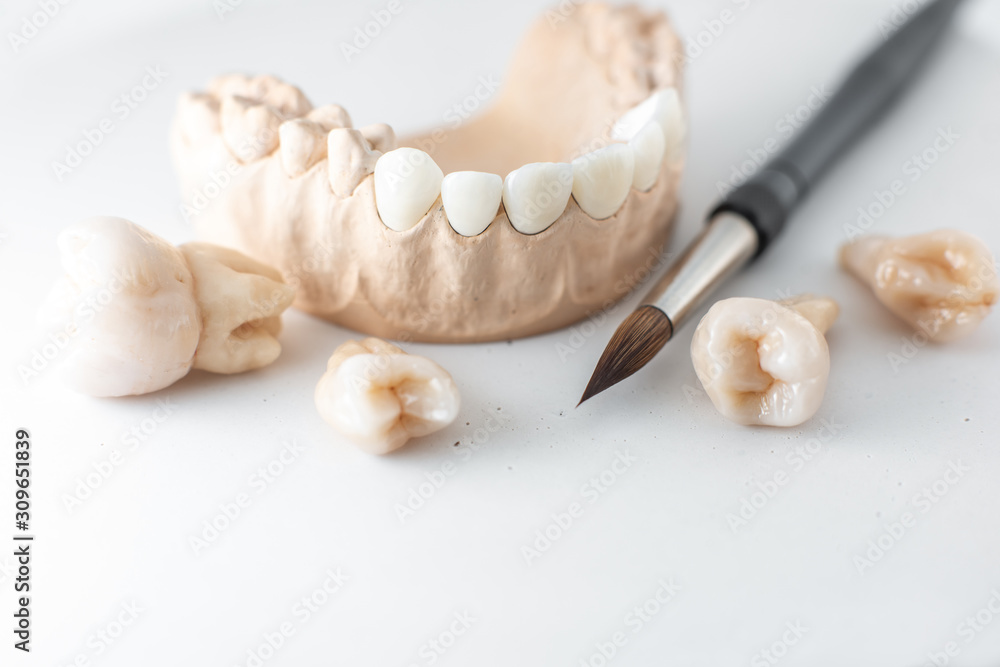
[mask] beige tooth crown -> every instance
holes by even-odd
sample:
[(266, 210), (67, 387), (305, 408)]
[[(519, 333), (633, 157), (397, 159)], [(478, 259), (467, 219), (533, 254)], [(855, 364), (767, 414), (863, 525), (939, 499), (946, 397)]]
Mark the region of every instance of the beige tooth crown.
[[(223, 140), (192, 141), (179, 110), (172, 146), (188, 202), (235, 156), (244, 164), (218, 196), (192, 218), (200, 237), (240, 248), (299, 282), (297, 305), (307, 311), (372, 335), (438, 342), (474, 342), (532, 335), (569, 324), (620, 299), (668, 240), (683, 160), (669, 158), (661, 120), (672, 115), (679, 86), (681, 46), (663, 16), (634, 8), (576, 5), (554, 29), (543, 18), (531, 29), (489, 110), (456, 129), (398, 141), (388, 125), (369, 125), (354, 131), (349, 114), (334, 105), (315, 108), (294, 88), (271, 77), (224, 76), (210, 84), (208, 98), (219, 100)], [(520, 202), (506, 182), (500, 193), (504, 203), (491, 222), (485, 202), (473, 212), (452, 196), (451, 209), (467, 211), (465, 223), (450, 224), (441, 198), (442, 172), (478, 171), (500, 175), (533, 166), (532, 160), (560, 165), (569, 176), (541, 188), (528, 182)], [(570, 158), (607, 129), (609, 119), (626, 117), (646, 122), (600, 154), (617, 153), (617, 166), (604, 168), (615, 180), (611, 187), (580, 169), (579, 197), (571, 197), (574, 181)], [(430, 159), (414, 170), (413, 182), (376, 176), (380, 162), (391, 167), (399, 147), (430, 146)], [(244, 98), (240, 114), (220, 109), (232, 98)], [(597, 62), (586, 55), (598, 40), (606, 56)], [(255, 147), (241, 156), (231, 145), (242, 141)], [(523, 136), (509, 128), (539, 126)], [(250, 142), (244, 135), (264, 134), (265, 141)], [(327, 132), (325, 159), (319, 130)], [(633, 165), (625, 169), (627, 146)], [(552, 113), (539, 119), (540, 106)], [(522, 101), (537, 98), (528, 110)]]
[(939, 342), (951, 341), (971, 334), (989, 313), (1000, 296), (1000, 288), (994, 256), (986, 245), (974, 235), (955, 230), (939, 230), (924, 234), (896, 239), (880, 236), (866, 236), (843, 246), (839, 255), (841, 265), (872, 289), (876, 297), (892, 312), (932, 340)]
[(824, 334), (837, 318), (840, 308), (830, 299), (805, 295), (778, 302), (751, 298), (733, 298), (720, 301), (713, 305), (697, 327), (691, 345), (692, 361), (699, 380), (718, 411), (729, 420), (745, 425), (794, 426), (809, 420), (821, 406), (830, 369), (830, 357)]

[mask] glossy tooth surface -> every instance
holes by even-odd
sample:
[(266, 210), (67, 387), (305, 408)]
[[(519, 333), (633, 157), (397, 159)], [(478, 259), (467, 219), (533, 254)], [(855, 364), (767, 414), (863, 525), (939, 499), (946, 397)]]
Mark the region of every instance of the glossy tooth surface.
[(328, 141), (327, 132), (317, 123), (303, 119), (297, 119), (283, 123), (279, 128), (280, 146), (280, 153), (283, 166), (287, 174), (292, 177), (300, 176), (324, 158), (327, 154)]
[(381, 155), (376, 164), (374, 184), (377, 210), (384, 224), (391, 229), (401, 232), (408, 230), (417, 224), (430, 209), (441, 193), (443, 172), (427, 153), (413, 148), (401, 148)]
[[(65, 382), (76, 391), (95, 396), (117, 396), (143, 394), (165, 388), (187, 374), (192, 364), (200, 333), (200, 317), (193, 289), (193, 279), (182, 253), (163, 239), (122, 218), (101, 217), (88, 219), (69, 228), (59, 235), (58, 242), (64, 274), (41, 313), (49, 323), (73, 334), (60, 369)], [(88, 303), (104, 304), (99, 310), (81, 307)]]
[(220, 133), (220, 106), (218, 100), (210, 95), (197, 93), (185, 93), (179, 98), (177, 113), (178, 121), (185, 138), (192, 144), (202, 144)]
[(956, 230), (940, 230), (903, 238), (867, 236), (845, 245), (840, 250), (840, 264), (870, 287), (878, 299), (893, 313), (933, 341), (944, 342), (955, 340), (972, 333), (987, 316), (1000, 297), (1000, 283), (993, 254), (978, 237)]
[(364, 178), (373, 173), (381, 154), (371, 150), (368, 143), (358, 130), (347, 128), (338, 128), (330, 131), (327, 138), (328, 173), (331, 190), (339, 197), (350, 197)]
[(733, 298), (717, 302), (699, 323), (691, 344), (692, 361), (699, 379), (716, 408), (726, 418), (743, 425), (794, 426), (809, 420), (821, 405), (830, 369), (829, 351), (822, 328), (831, 325), (840, 310), (831, 299), (807, 297), (780, 302), (749, 298)]
[(664, 132), (666, 158), (672, 162), (683, 156), (685, 139), (687, 132), (685, 116), (678, 92), (672, 87), (655, 92), (647, 99), (623, 115), (612, 129), (612, 137), (617, 140), (628, 141), (635, 137), (650, 121), (656, 121)]
[(572, 193), (581, 209), (593, 218), (599, 220), (605, 219), (615, 214), (627, 198), (632, 185), (634, 173), (634, 152), (629, 146), (622, 144), (613, 144), (583, 156), (573, 161), (573, 180)]
[(460, 396), (456, 385), (447, 371), (428, 359), (405, 353), (399, 348), (379, 339), (370, 338), (360, 342), (349, 341), (338, 348), (328, 361), (327, 370), (317, 385), (314, 397), (317, 410), (330, 425), (365, 451), (374, 454), (386, 454), (400, 448), (411, 438), (425, 436), (442, 429), (454, 421), (460, 408)]
[(398, 149), (397, 139), (394, 130), (388, 124), (382, 123), (376, 123), (360, 128), (360, 132), (371, 145), (374, 150), (385, 153)]
[(636, 189), (644, 192), (650, 190), (659, 178), (665, 154), (666, 143), (662, 129), (657, 122), (650, 122), (631, 139), (628, 144), (632, 150), (634, 158), (634, 172), (632, 186)]
[(243, 163), (248, 163), (267, 156), (276, 150), (279, 144), (279, 128), (284, 119), (276, 109), (239, 96), (231, 96), (222, 99), (220, 114), (223, 140), (232, 153)]
[(294, 289), (285, 283), (277, 270), (230, 249), (206, 243), (190, 243), (179, 246), (194, 279), (194, 293), (201, 315), (202, 330), (194, 360), (194, 367), (216, 373), (231, 374), (260, 368), (273, 362), (280, 354), (282, 348), (276, 338), (281, 329), (281, 315), (294, 301)]
[(442, 183), (442, 202), (451, 227), (458, 233), (467, 237), (477, 236), (484, 231), (495, 218), (498, 212), (502, 197), (503, 181), (498, 175), (483, 172), (463, 171), (446, 175)]
[(337, 128), (352, 128), (352, 121), (347, 111), (342, 106), (330, 104), (315, 108), (306, 115), (306, 119), (316, 122), (328, 132)]
[(507, 175), (503, 185), (502, 199), (506, 213), (513, 227), (521, 233), (530, 235), (542, 232), (554, 223), (564, 211), (571, 195), (574, 181), (572, 165), (565, 163), (532, 163), (523, 166)]

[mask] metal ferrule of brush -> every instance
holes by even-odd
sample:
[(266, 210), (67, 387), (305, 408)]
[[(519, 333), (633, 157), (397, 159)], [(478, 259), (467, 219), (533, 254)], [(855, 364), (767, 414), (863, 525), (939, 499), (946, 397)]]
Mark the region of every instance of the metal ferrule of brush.
[(685, 253), (647, 295), (642, 305), (655, 307), (665, 313), (676, 331), (714, 289), (751, 260), (758, 251), (759, 242), (758, 233), (754, 226), (742, 215), (729, 211), (723, 211), (715, 214), (696, 240), (688, 247)]

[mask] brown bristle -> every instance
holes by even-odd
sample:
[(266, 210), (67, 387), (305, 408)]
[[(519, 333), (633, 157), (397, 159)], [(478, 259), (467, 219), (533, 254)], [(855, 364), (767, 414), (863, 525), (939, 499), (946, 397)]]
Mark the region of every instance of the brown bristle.
[(579, 405), (634, 374), (651, 360), (671, 338), (673, 331), (672, 323), (664, 312), (653, 306), (643, 306), (634, 312), (619, 326), (601, 357)]

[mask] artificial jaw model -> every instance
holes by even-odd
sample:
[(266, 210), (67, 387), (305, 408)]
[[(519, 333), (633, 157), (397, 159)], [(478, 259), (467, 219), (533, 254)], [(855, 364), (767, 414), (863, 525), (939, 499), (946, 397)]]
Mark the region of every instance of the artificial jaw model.
[(685, 123), (679, 94), (682, 47), (664, 17), (635, 8), (585, 4), (559, 8), (559, 20), (541, 19), (524, 38), (493, 107), (463, 126), (399, 140), (386, 124), (355, 128), (341, 106), (313, 107), (299, 90), (272, 77), (232, 75), (215, 79), (205, 92), (181, 98), (171, 142), (189, 215), (203, 239), (231, 246), (279, 269), (297, 288), (296, 306), (349, 328), (385, 338), (438, 342), (475, 342), (527, 336), (566, 326), (622, 298), (669, 239), (682, 164)]

